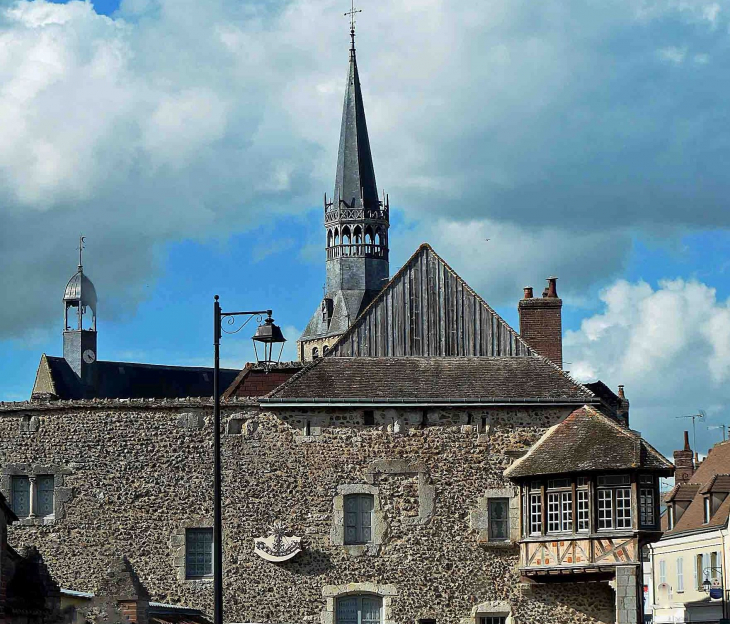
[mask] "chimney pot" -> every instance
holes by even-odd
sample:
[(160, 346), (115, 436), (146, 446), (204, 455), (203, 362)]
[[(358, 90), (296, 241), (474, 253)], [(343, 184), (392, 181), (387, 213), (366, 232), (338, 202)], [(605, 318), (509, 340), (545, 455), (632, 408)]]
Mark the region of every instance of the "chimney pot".
[(625, 399), (624, 385), (619, 385), (618, 388), (618, 394), (619, 398), (624, 399)]
[(690, 451), (691, 449), (689, 442), (689, 433), (688, 431), (684, 431), (684, 450), (686, 451)]
[(524, 287), (524, 299), (530, 299), (534, 297), (533, 290), (534, 289), (530, 286), (526, 287)]
[(552, 276), (547, 278), (548, 283), (547, 294), (547, 298), (558, 298), (557, 291), (556, 287), (557, 277)]

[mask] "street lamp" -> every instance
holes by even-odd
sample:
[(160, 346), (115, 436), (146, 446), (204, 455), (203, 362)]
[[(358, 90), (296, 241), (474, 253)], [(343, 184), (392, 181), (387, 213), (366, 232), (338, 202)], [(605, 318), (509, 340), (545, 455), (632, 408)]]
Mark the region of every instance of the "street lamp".
[[(721, 598), (722, 618), (722, 623), (727, 622), (726, 599), (723, 572), (721, 567), (712, 566), (704, 569), (703, 572), (704, 580), (702, 584), (704, 592), (709, 594), (711, 598)], [(712, 581), (710, 581), (710, 574), (715, 579), (719, 578), (720, 582), (720, 588), (714, 587)]]
[[(264, 323), (259, 326), (253, 338), (257, 360), (269, 365), (272, 361), (273, 345), (281, 343), (282, 352), (285, 339), (280, 328), (274, 324), (271, 310), (231, 312), (221, 312), (218, 294), (214, 299), (214, 373), (213, 377), (214, 413), (214, 528), (213, 532), (214, 544), (213, 563), (214, 571), (214, 624), (223, 624), (222, 552), (222, 525), (221, 480), (220, 421), (220, 399), (219, 376), (220, 369), (219, 352), (221, 333), (233, 334), (239, 332), (254, 317), (260, 318), (266, 317)], [(256, 349), (256, 341), (264, 345), (264, 360), (258, 360), (258, 353)], [(236, 317), (248, 317), (241, 325), (234, 329)], [(232, 328), (228, 331), (223, 328), (223, 320)]]

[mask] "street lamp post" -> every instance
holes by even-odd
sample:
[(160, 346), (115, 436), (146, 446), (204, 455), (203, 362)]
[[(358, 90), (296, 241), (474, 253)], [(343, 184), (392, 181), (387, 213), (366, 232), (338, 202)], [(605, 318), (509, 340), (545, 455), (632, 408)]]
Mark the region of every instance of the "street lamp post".
[[(253, 338), (257, 361), (271, 364), (274, 344), (282, 344), (286, 341), (279, 327), (274, 324), (271, 310), (228, 312), (221, 312), (218, 294), (214, 299), (214, 372), (213, 377), (214, 413), (214, 518), (213, 537), (214, 545), (213, 560), (214, 592), (214, 624), (223, 624), (222, 546), (221, 462), (220, 435), (220, 390), (219, 383), (220, 361), (220, 339), (223, 332), (230, 334), (237, 333), (254, 317), (266, 317), (264, 324), (259, 326)], [(230, 326), (235, 326), (235, 317), (248, 317), (239, 327), (227, 332), (222, 325), (224, 318)], [(264, 359), (259, 361), (256, 347), (256, 341), (264, 344)]]
[(727, 622), (727, 610), (725, 588), (723, 572), (722, 567), (716, 566), (718, 567), (713, 566), (704, 569), (703, 572), (704, 580), (702, 584), (704, 591), (712, 596), (712, 583), (709, 578), (711, 574), (715, 579), (719, 577), (720, 583), (722, 618), (722, 623)]

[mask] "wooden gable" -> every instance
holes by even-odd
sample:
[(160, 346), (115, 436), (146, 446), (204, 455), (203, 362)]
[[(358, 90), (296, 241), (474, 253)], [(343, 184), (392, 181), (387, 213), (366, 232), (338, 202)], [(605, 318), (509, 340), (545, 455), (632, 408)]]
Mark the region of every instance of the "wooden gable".
[(429, 245), (424, 243), (331, 349), (332, 356), (351, 357), (445, 356), (527, 356), (535, 354), (518, 334), (437, 255)]

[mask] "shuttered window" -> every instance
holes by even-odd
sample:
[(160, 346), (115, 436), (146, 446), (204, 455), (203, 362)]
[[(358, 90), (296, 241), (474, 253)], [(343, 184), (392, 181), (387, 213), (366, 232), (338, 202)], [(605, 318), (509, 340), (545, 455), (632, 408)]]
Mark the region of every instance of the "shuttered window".
[(337, 599), (336, 620), (336, 624), (381, 624), (382, 620), (382, 598), (375, 596), (348, 596)]
[(14, 512), (19, 518), (30, 516), (30, 479), (26, 476), (12, 476), (12, 508)]
[(505, 541), (509, 540), (509, 499), (505, 498), (495, 498), (489, 500), (488, 509), (489, 537), (489, 541)]
[(369, 494), (354, 494), (345, 496), (344, 500), (345, 512), (345, 544), (366, 544), (372, 542), (372, 519), (374, 504), (373, 496)]
[(37, 477), (36, 482), (38, 490), (37, 506), (38, 504), (37, 515), (43, 517), (53, 515), (54, 511), (54, 475), (43, 475)]

